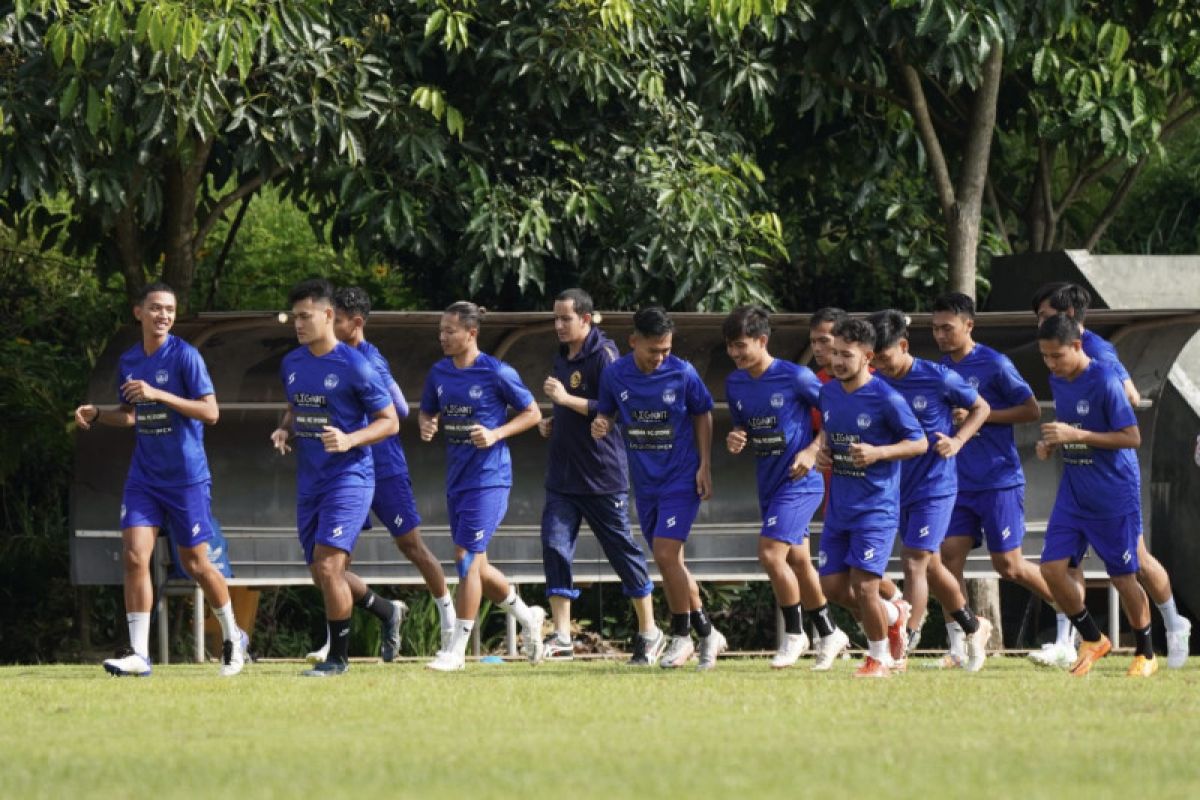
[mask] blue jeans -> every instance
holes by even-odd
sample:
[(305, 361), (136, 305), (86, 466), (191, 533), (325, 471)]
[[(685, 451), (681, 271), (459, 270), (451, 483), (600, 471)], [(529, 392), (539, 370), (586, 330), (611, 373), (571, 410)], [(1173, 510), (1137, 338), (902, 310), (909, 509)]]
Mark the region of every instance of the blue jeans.
[(605, 554), (621, 581), (624, 594), (631, 598), (645, 597), (653, 591), (653, 584), (649, 577), (644, 553), (631, 535), (628, 512), (628, 498), (626, 493), (599, 495), (570, 495), (547, 490), (541, 525), (543, 560), (548, 595), (576, 599), (580, 593), (573, 587), (572, 564), (581, 522), (586, 519)]

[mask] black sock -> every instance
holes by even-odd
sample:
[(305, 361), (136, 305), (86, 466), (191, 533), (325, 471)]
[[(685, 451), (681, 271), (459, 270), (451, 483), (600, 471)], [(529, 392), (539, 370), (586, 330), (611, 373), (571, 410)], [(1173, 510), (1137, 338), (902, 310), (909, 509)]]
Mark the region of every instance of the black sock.
[(712, 631), (712, 625), (703, 608), (689, 612), (692, 626), (700, 637), (706, 637), (710, 635)]
[(346, 663), (348, 659), (348, 651), (350, 628), (350, 617), (343, 620), (327, 620), (330, 639), (330, 645), (328, 661)]
[(1151, 635), (1151, 626), (1147, 625), (1144, 629), (1135, 629), (1134, 632), (1136, 642), (1135, 651), (1136, 655), (1140, 655), (1144, 656), (1148, 659), (1154, 659), (1154, 654)]
[(1103, 634), (1086, 608), (1077, 615), (1068, 615), (1070, 620), (1074, 626), (1079, 632), (1083, 640), (1089, 642), (1097, 642), (1102, 638)]
[(833, 634), (836, 627), (830, 615), (829, 605), (825, 604), (805, 614), (815, 627), (818, 635), (823, 638)]
[(671, 629), (670, 631), (672, 636), (687, 636), (689, 632), (690, 618), (688, 613), (671, 613)]
[(785, 606), (781, 604), (780, 608), (784, 623), (784, 629), (786, 634), (795, 635), (802, 633), (801, 622), (801, 608), (799, 604)]
[(975, 633), (979, 628), (979, 623), (978, 619), (969, 606), (964, 606), (962, 609), (952, 612), (951, 617), (958, 623), (965, 633), (969, 636)]
[(384, 623), (391, 623), (395, 611), (395, 607), (391, 602), (380, 597), (368, 588), (364, 596), (355, 601), (355, 605), (369, 612), (378, 618)]

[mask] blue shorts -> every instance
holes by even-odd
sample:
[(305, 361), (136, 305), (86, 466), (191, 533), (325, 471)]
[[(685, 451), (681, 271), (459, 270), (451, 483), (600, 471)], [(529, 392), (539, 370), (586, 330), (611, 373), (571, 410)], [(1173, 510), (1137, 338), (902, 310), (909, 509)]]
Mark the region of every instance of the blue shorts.
[(853, 568), (882, 577), (885, 571), (893, 549), (896, 533), (895, 528), (850, 530), (825, 528), (819, 540), (818, 571), (821, 576), (845, 572)]
[(1139, 570), (1138, 541), (1141, 535), (1142, 523), (1140, 513), (1136, 511), (1122, 517), (1102, 519), (1088, 519), (1055, 509), (1051, 514), (1047, 527), (1041, 561), (1047, 563), (1065, 559), (1080, 560), (1087, 547), (1091, 546), (1104, 563), (1108, 574), (1114, 577), (1134, 573)]
[(489, 487), (469, 490), (446, 496), (452, 539), (455, 545), (471, 553), (484, 553), (490, 541), (506, 514), (510, 487)]
[(802, 544), (810, 533), (809, 525), (815, 513), (822, 503), (824, 498), (823, 492), (798, 492), (785, 487), (776, 492), (768, 501), (762, 512), (763, 521), (760, 536), (794, 545)]
[(148, 527), (161, 528), (166, 521), (169, 535), (176, 547), (193, 548), (212, 539), (214, 530), (211, 512), (211, 482), (207, 481), (179, 487), (154, 487), (138, 481), (126, 481), (122, 499), (120, 526), (122, 530), (135, 527)]
[(639, 526), (645, 539), (652, 545), (655, 538), (659, 537), (686, 542), (693, 524), (699, 512), (701, 501), (699, 495), (691, 493), (650, 498), (635, 497)]
[(904, 547), (934, 553), (938, 552), (947, 532), (956, 503), (956, 495), (947, 495), (939, 497), (924, 498), (901, 507), (899, 532)]
[(319, 544), (351, 553), (362, 529), (362, 523), (369, 511), (374, 488), (371, 484), (335, 487), (321, 494), (297, 497), (297, 526), (306, 564), (312, 565), (315, 547)]
[(997, 553), (1007, 552), (1021, 546), (1025, 533), (1024, 496), (1024, 485), (1003, 489), (972, 491), (960, 491), (949, 522), (947, 537), (971, 536), (975, 547), (979, 547), (986, 536), (988, 552)]
[[(394, 537), (405, 535), (420, 525), (422, 521), (416, 507), (415, 498), (410, 477), (406, 472), (385, 478), (378, 479), (370, 508)], [(364, 525), (364, 529), (370, 529), (369, 515)]]

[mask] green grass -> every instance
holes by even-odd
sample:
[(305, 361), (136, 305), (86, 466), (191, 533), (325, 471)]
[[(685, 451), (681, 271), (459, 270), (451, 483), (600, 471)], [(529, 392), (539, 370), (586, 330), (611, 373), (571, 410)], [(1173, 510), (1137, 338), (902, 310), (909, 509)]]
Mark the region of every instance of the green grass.
[(428, 673), (418, 664), (355, 663), (347, 676), (324, 681), (299, 679), (300, 664), (257, 664), (235, 680), (218, 680), (215, 665), (157, 666), (151, 679), (109, 679), (96, 665), (0, 668), (0, 797), (492, 797), (853, 797), (1121, 797), (1200, 797), (1200, 672), (1195, 664), (1141, 682), (1124, 678), (1127, 656), (1113, 656), (1084, 681), (1030, 666), (1017, 659), (993, 659), (980, 675), (934, 672), (915, 660), (908, 674), (888, 681), (855, 681), (850, 675), (857, 662), (841, 661), (832, 673), (772, 672), (763, 660), (728, 660), (714, 673), (634, 671), (613, 662), (475, 665), (454, 676)]

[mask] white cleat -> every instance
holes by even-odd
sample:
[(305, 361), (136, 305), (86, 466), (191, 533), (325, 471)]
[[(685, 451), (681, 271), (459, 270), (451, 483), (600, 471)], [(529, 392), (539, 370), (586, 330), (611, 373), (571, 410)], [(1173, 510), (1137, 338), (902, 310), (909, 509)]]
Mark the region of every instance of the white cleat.
[(322, 663), (328, 660), (330, 644), (327, 637), (325, 644), (320, 648), (306, 654), (305, 659), (308, 663), (313, 664)]
[(989, 619), (978, 617), (979, 626), (975, 633), (967, 636), (966, 641), (967, 659), (964, 665), (965, 670), (969, 672), (977, 672), (981, 670), (986, 662), (987, 652), (987, 645), (993, 630), (993, 626)]
[(809, 640), (805, 632), (797, 634), (785, 634), (784, 640), (769, 665), (774, 669), (784, 669), (792, 666), (802, 657), (809, 647)]
[(1031, 661), (1039, 666), (1069, 670), (1075, 663), (1077, 659), (1077, 653), (1075, 648), (1068, 644), (1048, 643), (1043, 645), (1040, 650), (1031, 652), (1028, 657)]
[(545, 652), (544, 642), (542, 635), (546, 614), (545, 609), (539, 606), (532, 606), (529, 608), (530, 616), (529, 624), (524, 631), (524, 652), (529, 662), (535, 666), (543, 660)]
[(697, 670), (710, 670), (715, 667), (718, 656), (729, 648), (726, 639), (714, 626), (709, 636), (700, 638), (699, 654)]
[(659, 660), (659, 667), (670, 669), (682, 667), (694, 654), (695, 648), (690, 635), (683, 636), (671, 636), (665, 650)]
[(223, 641), (222, 656), (222, 664), (219, 671), (220, 677), (233, 677), (242, 671), (248, 656), (249, 636), (243, 631), (239, 629), (236, 641)]
[(440, 651), (433, 660), (429, 662), (424, 666), (428, 669), (440, 672), (450, 672), (463, 670), (465, 667), (465, 656), (460, 654), (447, 651)]
[(138, 677), (148, 677), (152, 674), (151, 664), (146, 658), (131, 651), (127, 654), (108, 659), (103, 662), (104, 669), (110, 674), (117, 677), (133, 676)]
[(838, 627), (831, 635), (821, 638), (820, 643), (815, 653), (815, 662), (811, 671), (827, 671), (831, 669), (834, 662), (849, 645), (849, 636)]
[(440, 633), (440, 647), (438, 652), (441, 652), (449, 650), (454, 634), (454, 625), (448, 628), (441, 628)]
[(1188, 619), (1181, 618), (1186, 627), (1174, 632), (1168, 631), (1166, 635), (1168, 652), (1167, 661), (1167, 667), (1174, 669), (1182, 668), (1186, 663), (1189, 653), (1189, 642), (1192, 624)]

